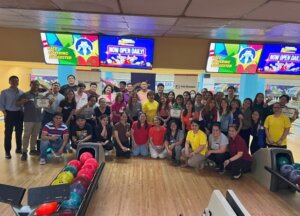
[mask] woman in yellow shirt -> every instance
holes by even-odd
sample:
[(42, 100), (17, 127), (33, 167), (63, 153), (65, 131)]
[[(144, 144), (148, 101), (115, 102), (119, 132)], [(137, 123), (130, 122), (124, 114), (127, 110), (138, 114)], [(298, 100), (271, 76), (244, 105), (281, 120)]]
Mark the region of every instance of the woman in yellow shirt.
[(155, 95), (153, 91), (149, 91), (147, 94), (147, 100), (142, 106), (142, 110), (145, 114), (146, 112), (147, 120), (148, 124), (153, 124), (154, 118), (156, 116), (158, 107), (158, 102), (154, 100), (154, 95)]
[(205, 157), (207, 149), (207, 137), (205, 133), (199, 129), (199, 124), (197, 120), (192, 120), (191, 125), (191, 129), (188, 133), (186, 138), (185, 147), (182, 151), (182, 155), (186, 163), (186, 164), (182, 166), (187, 166), (193, 167), (199, 169), (203, 169), (205, 160), (206, 160), (206, 157)]

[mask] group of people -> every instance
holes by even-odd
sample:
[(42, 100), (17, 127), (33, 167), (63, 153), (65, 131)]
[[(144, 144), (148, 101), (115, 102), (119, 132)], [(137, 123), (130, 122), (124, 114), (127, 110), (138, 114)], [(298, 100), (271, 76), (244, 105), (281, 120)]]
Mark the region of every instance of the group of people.
[[(172, 91), (164, 94), (164, 87), (162, 83), (158, 84), (156, 93), (148, 89), (148, 83), (144, 81), (135, 84), (122, 82), (117, 86), (105, 80), (100, 80), (106, 84), (101, 95), (97, 94), (97, 83), (92, 82), (88, 91), (84, 83), (76, 84), (76, 77), (71, 74), (68, 78), (68, 84), (61, 86), (57, 83), (53, 83), (44, 93), (39, 92), (40, 83), (35, 80), (30, 82), (30, 90), (25, 93), (18, 88), (19, 79), (15, 75), (9, 78), (10, 87), (1, 92), (0, 103), (0, 108), (5, 117), (5, 151), (7, 160), (11, 158), (11, 141), (13, 129), (15, 128), (16, 140), (16, 153), (22, 154), (21, 160), (27, 160), (28, 147), (30, 146), (29, 154), (34, 155), (40, 154), (40, 165), (46, 164), (47, 154), (47, 149), (51, 148), (53, 153), (58, 156), (68, 150), (77, 149), (77, 146), (89, 142), (100, 143), (108, 154), (115, 148), (116, 156), (128, 158), (140, 155), (155, 158), (163, 158), (170, 157), (174, 165), (183, 167), (188, 166), (201, 169), (206, 165), (213, 165), (218, 172), (223, 173), (228, 170), (234, 179), (239, 179), (243, 173), (250, 171), (252, 159), (251, 155), (261, 148), (270, 147), (286, 148), (286, 140), (291, 124), (298, 116), (298, 111), (295, 111), (293, 116), (286, 116), (284, 110), (290, 99), (288, 95), (282, 95), (278, 102), (269, 106), (262, 93), (258, 93), (253, 101), (249, 98), (244, 99), (243, 104), (236, 96), (234, 86), (228, 87), (226, 96), (221, 92), (213, 93), (205, 89), (200, 93), (193, 91), (177, 95)], [(49, 101), (44, 108), (41, 104), (41, 99)], [(253, 138), (250, 144), (250, 134)]]

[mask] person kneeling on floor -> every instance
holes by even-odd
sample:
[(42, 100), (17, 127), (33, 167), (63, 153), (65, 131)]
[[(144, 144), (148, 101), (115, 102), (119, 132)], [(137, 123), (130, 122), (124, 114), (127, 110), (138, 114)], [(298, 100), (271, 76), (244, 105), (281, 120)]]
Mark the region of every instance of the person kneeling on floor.
[(86, 121), (85, 116), (81, 115), (77, 115), (79, 116), (76, 116), (76, 123), (75, 127), (71, 130), (71, 139), (72, 141), (71, 145), (73, 149), (77, 149), (77, 146), (82, 143), (92, 141), (93, 130), (92, 126), (88, 123)]
[(242, 175), (242, 173), (244, 173), (249, 172), (251, 168), (252, 158), (248, 152), (248, 148), (243, 138), (238, 134), (237, 129), (235, 125), (230, 125), (228, 130), (229, 140), (229, 148), (230, 158), (224, 161), (224, 166), (226, 170), (230, 172), (234, 180), (235, 179), (239, 179)]
[(40, 165), (42, 165), (46, 164), (47, 152), (47, 148), (51, 148), (53, 153), (58, 156), (62, 155), (63, 151), (69, 140), (69, 134), (67, 126), (63, 123), (63, 119), (62, 114), (57, 112), (53, 114), (53, 121), (50, 122), (46, 124), (42, 130), (41, 142), (40, 151), (41, 151), (40, 156)]
[(203, 169), (205, 162), (206, 158), (205, 156), (207, 149), (207, 137), (205, 133), (199, 129), (199, 122), (196, 120), (192, 120), (191, 125), (191, 129), (188, 133), (186, 138), (185, 147), (182, 151), (182, 157), (186, 163), (182, 165), (185, 166), (189, 165), (187, 166), (193, 167), (197, 169)]

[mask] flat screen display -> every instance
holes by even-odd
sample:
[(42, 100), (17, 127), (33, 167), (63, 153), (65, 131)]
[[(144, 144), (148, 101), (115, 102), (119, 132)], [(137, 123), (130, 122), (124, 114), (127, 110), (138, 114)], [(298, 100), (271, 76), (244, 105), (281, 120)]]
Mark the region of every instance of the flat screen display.
[(224, 73), (252, 74), (256, 73), (257, 65), (262, 51), (263, 45), (255, 44), (241, 44), (219, 43), (210, 43), (209, 55), (206, 68), (207, 72)]
[(48, 64), (68, 65), (83, 66), (99, 66), (99, 47), (98, 36), (94, 35), (76, 34), (47, 33), (41, 33), (41, 37), (45, 61)]
[(153, 62), (154, 48), (154, 39), (136, 38), (119, 37), (107, 36), (100, 36), (100, 66), (117, 67), (125, 68), (148, 69), (152, 69)]
[(295, 75), (299, 75), (300, 73), (300, 46), (291, 45), (275, 44), (265, 44), (264, 47), (260, 60), (258, 65), (257, 72), (263, 74), (280, 74)]

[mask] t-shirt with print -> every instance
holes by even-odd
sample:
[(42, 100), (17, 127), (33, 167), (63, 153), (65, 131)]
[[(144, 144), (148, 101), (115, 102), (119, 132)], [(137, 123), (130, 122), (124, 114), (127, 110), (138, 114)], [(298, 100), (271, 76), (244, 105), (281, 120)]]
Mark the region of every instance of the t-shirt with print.
[(221, 134), (218, 138), (215, 138), (211, 133), (209, 136), (209, 149), (212, 150), (219, 150), (221, 145), (223, 145), (227, 146), (229, 142), (227, 137), (222, 133)]
[(65, 123), (68, 119), (70, 114), (71, 114), (72, 110), (75, 110), (76, 108), (76, 102), (69, 102), (66, 100), (64, 100), (60, 102), (59, 106), (62, 110), (63, 120)]
[(93, 130), (90, 124), (86, 123), (83, 128), (81, 128), (77, 125), (74, 127), (71, 133), (72, 138), (73, 137), (76, 137), (77, 140), (81, 140), (87, 137), (88, 136), (93, 134)]

